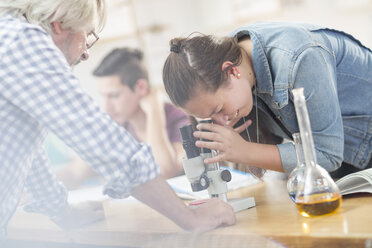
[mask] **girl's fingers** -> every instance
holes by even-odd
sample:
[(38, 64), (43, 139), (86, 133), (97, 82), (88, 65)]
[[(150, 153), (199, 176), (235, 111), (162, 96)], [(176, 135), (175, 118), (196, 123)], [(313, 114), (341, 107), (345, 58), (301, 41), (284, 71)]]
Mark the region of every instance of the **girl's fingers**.
[(208, 141), (201, 141), (199, 140), (195, 142), (195, 145), (198, 147), (202, 148), (206, 148), (218, 151), (223, 151), (223, 147), (221, 143)]
[(217, 124), (209, 123), (200, 123), (195, 127), (199, 130), (207, 130), (212, 132), (219, 133), (226, 129), (227, 127), (222, 126)]
[(213, 132), (200, 131), (196, 131), (193, 133), (194, 137), (201, 139), (205, 139), (205, 140), (221, 142), (223, 139), (221, 135)]
[(219, 153), (219, 154), (213, 157), (205, 159), (204, 162), (205, 164), (209, 164), (223, 161), (227, 160), (225, 158), (225, 157), (224, 153)]
[(240, 119), (241, 118), (237, 118), (230, 121), (227, 121), (225, 126), (231, 127), (232, 128)]
[(252, 120), (247, 120), (246, 122), (239, 126), (235, 128), (234, 129), (235, 132), (240, 133), (245, 130), (252, 124)]
[[(227, 130), (233, 130), (238, 133), (240, 133), (250, 126), (252, 124), (252, 120), (247, 120), (246, 122), (239, 126), (233, 129), (231, 127), (227, 126), (222, 126), (217, 124), (209, 123), (200, 123), (197, 125), (197, 129), (202, 130), (206, 130), (211, 131), (208, 133), (216, 133), (221, 134), (226, 133)], [(201, 133), (197, 131), (193, 134), (198, 133), (195, 135), (194, 136), (198, 138), (202, 138), (213, 140), (215, 140), (215, 138), (211, 137), (213, 138), (204, 137), (204, 133), (205, 134), (209, 132), (202, 132), (202, 134), (199, 134)]]

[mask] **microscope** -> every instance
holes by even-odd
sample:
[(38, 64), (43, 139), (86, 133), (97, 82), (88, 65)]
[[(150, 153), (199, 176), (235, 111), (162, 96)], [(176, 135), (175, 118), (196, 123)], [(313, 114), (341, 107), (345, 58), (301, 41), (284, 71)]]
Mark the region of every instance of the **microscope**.
[[(193, 192), (207, 190), (210, 197), (213, 198), (219, 198), (233, 207), (235, 213), (255, 206), (254, 197), (234, 199), (227, 199), (227, 194), (228, 190), (227, 186), (227, 182), (231, 181), (232, 177), (230, 171), (225, 169), (221, 170), (218, 163), (204, 164), (204, 159), (215, 156), (216, 151), (205, 148), (198, 149), (195, 145), (196, 138), (192, 135), (194, 131), (191, 124), (180, 127), (180, 131), (182, 139), (183, 147), (186, 153), (186, 157), (182, 161), (185, 174), (190, 183)], [(210, 123), (211, 120), (200, 121), (206, 123)]]

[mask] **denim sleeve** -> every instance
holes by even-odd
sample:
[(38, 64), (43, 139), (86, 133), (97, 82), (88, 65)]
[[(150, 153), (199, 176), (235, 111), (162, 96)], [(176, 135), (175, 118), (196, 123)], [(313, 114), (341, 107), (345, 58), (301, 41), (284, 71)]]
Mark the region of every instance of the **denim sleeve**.
[[(290, 84), (295, 88), (299, 88), (303, 87), (313, 136), (316, 156), (319, 164), (328, 171), (333, 171), (339, 168), (343, 159), (344, 137), (342, 119), (340, 107), (337, 92), (336, 64), (334, 56), (328, 51), (320, 47), (314, 46), (310, 46), (302, 51), (297, 57), (293, 65), (293, 72), (290, 76)], [(294, 149), (286, 145), (278, 146), (280, 152), (283, 166), (285, 171), (288, 171), (289, 163), (292, 159), (288, 159), (291, 155), (285, 153), (290, 151), (295, 157)]]
[(289, 143), (278, 144), (277, 147), (278, 147), (284, 171), (286, 174), (290, 174), (292, 171), (297, 165), (297, 157), (294, 145), (292, 142), (287, 142)]

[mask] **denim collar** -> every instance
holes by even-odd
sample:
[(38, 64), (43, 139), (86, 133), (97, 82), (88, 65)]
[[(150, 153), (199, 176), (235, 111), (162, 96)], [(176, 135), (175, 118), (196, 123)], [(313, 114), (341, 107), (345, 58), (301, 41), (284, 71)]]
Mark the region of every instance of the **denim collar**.
[(258, 34), (248, 30), (240, 30), (235, 35), (238, 40), (243, 37), (248, 35), (253, 43), (252, 53), (251, 51), (252, 57), (252, 61), (256, 79), (257, 85), (257, 94), (264, 93), (268, 94), (273, 97), (273, 82), (267, 57), (264, 51), (264, 44), (262, 39), (260, 39)]

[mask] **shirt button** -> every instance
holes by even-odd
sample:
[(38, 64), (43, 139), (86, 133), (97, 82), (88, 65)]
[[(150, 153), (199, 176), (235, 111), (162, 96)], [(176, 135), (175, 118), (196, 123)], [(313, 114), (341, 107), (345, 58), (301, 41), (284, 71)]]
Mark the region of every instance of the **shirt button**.
[(361, 165), (365, 163), (365, 160), (361, 160), (360, 162), (360, 166)]
[(277, 107), (279, 107), (279, 103), (278, 102), (274, 102), (275, 107), (279, 108)]
[(281, 116), (279, 114), (277, 117), (278, 120), (281, 120)]

